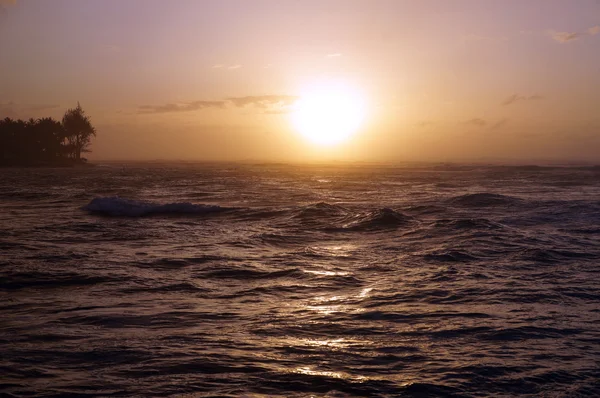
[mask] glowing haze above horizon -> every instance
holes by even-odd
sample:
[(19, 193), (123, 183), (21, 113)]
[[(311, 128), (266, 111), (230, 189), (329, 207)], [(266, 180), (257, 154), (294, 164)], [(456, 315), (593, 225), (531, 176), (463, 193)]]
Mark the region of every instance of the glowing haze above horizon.
[(308, 161), (317, 160), (402, 161), (600, 161), (600, 0), (453, 0), (205, 0), (87, 0), (0, 0), (0, 117), (23, 118), (51, 116), (59, 119), (64, 111), (80, 102), (99, 132), (88, 158), (92, 160), (231, 160)]

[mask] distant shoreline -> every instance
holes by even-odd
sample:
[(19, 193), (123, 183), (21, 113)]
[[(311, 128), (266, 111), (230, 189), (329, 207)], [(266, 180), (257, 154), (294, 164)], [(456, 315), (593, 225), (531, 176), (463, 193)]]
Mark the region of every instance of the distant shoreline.
[(59, 161), (45, 161), (23, 162), (0, 162), (0, 168), (53, 168), (57, 167), (59, 168), (82, 167), (95, 167), (96, 164), (85, 161), (80, 161), (68, 159), (66, 159)]

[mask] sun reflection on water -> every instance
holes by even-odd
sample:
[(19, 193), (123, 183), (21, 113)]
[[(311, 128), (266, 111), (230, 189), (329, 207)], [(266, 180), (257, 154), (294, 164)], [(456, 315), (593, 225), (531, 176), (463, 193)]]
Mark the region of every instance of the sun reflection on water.
[(349, 244), (338, 244), (334, 245), (311, 246), (306, 248), (307, 251), (320, 255), (324, 256), (333, 257), (351, 257), (358, 249), (357, 245)]
[(294, 369), (295, 373), (303, 374), (313, 376), (319, 376), (335, 378), (348, 380), (354, 382), (363, 382), (367, 380), (367, 377), (363, 376), (354, 376), (344, 372), (322, 371), (316, 370), (309, 366), (299, 367)]
[(307, 366), (303, 366), (305, 367), (299, 367), (295, 369), (296, 373), (301, 373), (301, 374), (322, 376), (338, 378), (344, 378), (342, 372), (320, 371), (314, 370)]
[[(327, 322), (331, 322), (334, 317), (343, 317), (344, 315), (365, 312), (362, 302), (372, 295), (373, 287), (353, 287), (345, 288), (340, 284), (341, 291), (336, 285), (334, 290), (330, 290), (330, 295), (326, 294), (321, 290), (318, 295), (302, 300), (291, 305), (294, 309), (289, 313), (297, 315), (307, 311), (312, 313), (316, 313), (324, 317), (328, 317)], [(285, 346), (299, 348), (308, 349), (326, 354), (333, 351), (361, 350), (375, 343), (369, 340), (342, 338), (344, 337), (330, 336), (317, 336), (293, 338), (289, 337), (280, 342)], [(292, 372), (305, 375), (342, 379), (352, 382), (360, 383), (370, 380), (366, 376), (355, 375), (336, 369), (319, 369), (317, 365), (293, 367)], [(307, 251), (319, 256), (345, 258), (353, 256), (357, 250), (357, 246), (350, 244), (336, 244), (306, 247)], [(324, 283), (329, 283), (329, 277), (334, 284), (336, 277), (348, 277), (354, 274), (351, 270), (342, 270), (335, 267), (328, 267), (320, 264), (316, 264), (311, 267), (301, 271), (323, 278)], [(317, 323), (323, 320), (313, 321)]]
[(348, 272), (340, 272), (328, 271), (308, 270), (303, 270), (303, 272), (308, 273), (314, 274), (322, 276), (346, 276), (351, 274)]
[(372, 342), (368, 340), (361, 340), (340, 338), (334, 339), (310, 339), (300, 339), (299, 342), (303, 343), (310, 346), (318, 346), (339, 349), (353, 347), (359, 347), (372, 344)]

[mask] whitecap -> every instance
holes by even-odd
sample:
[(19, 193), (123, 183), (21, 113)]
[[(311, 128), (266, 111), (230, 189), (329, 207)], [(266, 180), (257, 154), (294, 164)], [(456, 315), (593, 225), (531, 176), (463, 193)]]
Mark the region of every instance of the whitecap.
[(162, 204), (150, 202), (133, 200), (119, 197), (97, 197), (89, 201), (91, 202), (82, 208), (82, 209), (92, 213), (114, 216), (136, 217), (160, 214), (202, 214), (218, 212), (228, 210), (218, 205), (195, 204), (186, 202), (178, 203), (170, 203)]

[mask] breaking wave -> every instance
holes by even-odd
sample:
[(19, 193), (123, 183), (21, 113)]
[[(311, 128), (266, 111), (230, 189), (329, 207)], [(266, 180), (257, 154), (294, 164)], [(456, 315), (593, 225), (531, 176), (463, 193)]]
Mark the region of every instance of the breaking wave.
[(117, 197), (96, 197), (87, 205), (81, 208), (91, 213), (110, 216), (139, 217), (153, 215), (184, 214), (205, 214), (225, 211), (229, 209), (219, 206), (213, 205), (186, 203), (172, 203), (160, 204), (151, 202), (139, 201)]

